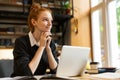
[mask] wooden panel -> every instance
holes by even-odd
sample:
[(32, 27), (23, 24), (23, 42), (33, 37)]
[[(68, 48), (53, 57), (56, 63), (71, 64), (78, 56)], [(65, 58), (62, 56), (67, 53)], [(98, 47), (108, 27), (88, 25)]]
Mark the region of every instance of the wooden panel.
[[(88, 0), (74, 0), (74, 16), (71, 20), (71, 45), (78, 46), (84, 46), (91, 47), (91, 31), (90, 26), (91, 28), (90, 23), (90, 1)], [(78, 28), (78, 33), (75, 33), (74, 31), (76, 25)], [(74, 20), (76, 19), (78, 24), (75, 25), (75, 21)]]

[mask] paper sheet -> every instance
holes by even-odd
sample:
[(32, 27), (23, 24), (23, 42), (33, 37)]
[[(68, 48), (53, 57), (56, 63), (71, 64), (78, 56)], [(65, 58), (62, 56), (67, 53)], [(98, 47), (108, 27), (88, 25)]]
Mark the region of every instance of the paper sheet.
[(90, 75), (90, 77), (94, 77), (98, 78), (112, 80), (110, 79), (114, 80), (112, 79), (117, 80), (119, 79), (120, 80), (120, 73), (114, 73), (106, 72), (108, 73), (104, 73), (98, 74)]
[(11, 78), (0, 78), (0, 80), (14, 80)]

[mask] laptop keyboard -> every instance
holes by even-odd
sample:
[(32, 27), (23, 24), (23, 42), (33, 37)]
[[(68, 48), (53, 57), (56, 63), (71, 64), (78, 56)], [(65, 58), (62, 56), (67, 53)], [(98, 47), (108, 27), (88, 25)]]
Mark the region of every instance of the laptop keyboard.
[(66, 78), (53, 76), (45, 76), (39, 79), (40, 80), (74, 80), (72, 79)]

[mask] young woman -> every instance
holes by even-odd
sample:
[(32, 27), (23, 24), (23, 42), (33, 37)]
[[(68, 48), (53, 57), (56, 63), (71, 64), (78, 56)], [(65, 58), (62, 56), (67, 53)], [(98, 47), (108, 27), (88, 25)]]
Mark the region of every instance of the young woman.
[(58, 64), (58, 60), (57, 56), (56, 47), (50, 35), (51, 35), (52, 21), (53, 21), (52, 14), (51, 10), (45, 8), (41, 8), (39, 4), (38, 3), (34, 3), (31, 7), (30, 12), (28, 18), (28, 24), (30, 31), (28, 35), (21, 37), (17, 38), (15, 42), (15, 45), (13, 53), (14, 57), (14, 71), (12, 75), (13, 76), (27, 76), (38, 75), (42, 75), (46, 74), (46, 69), (50, 69), (50, 73), (53, 74), (57, 73), (56, 72), (56, 69)]

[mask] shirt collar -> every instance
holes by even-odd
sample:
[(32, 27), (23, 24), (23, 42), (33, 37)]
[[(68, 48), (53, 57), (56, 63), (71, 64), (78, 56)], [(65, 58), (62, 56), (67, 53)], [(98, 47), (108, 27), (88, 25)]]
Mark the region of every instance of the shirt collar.
[(31, 30), (28, 34), (29, 36), (31, 47), (33, 47), (35, 45), (39, 46), (40, 43), (36, 41), (32, 33), (31, 34)]

